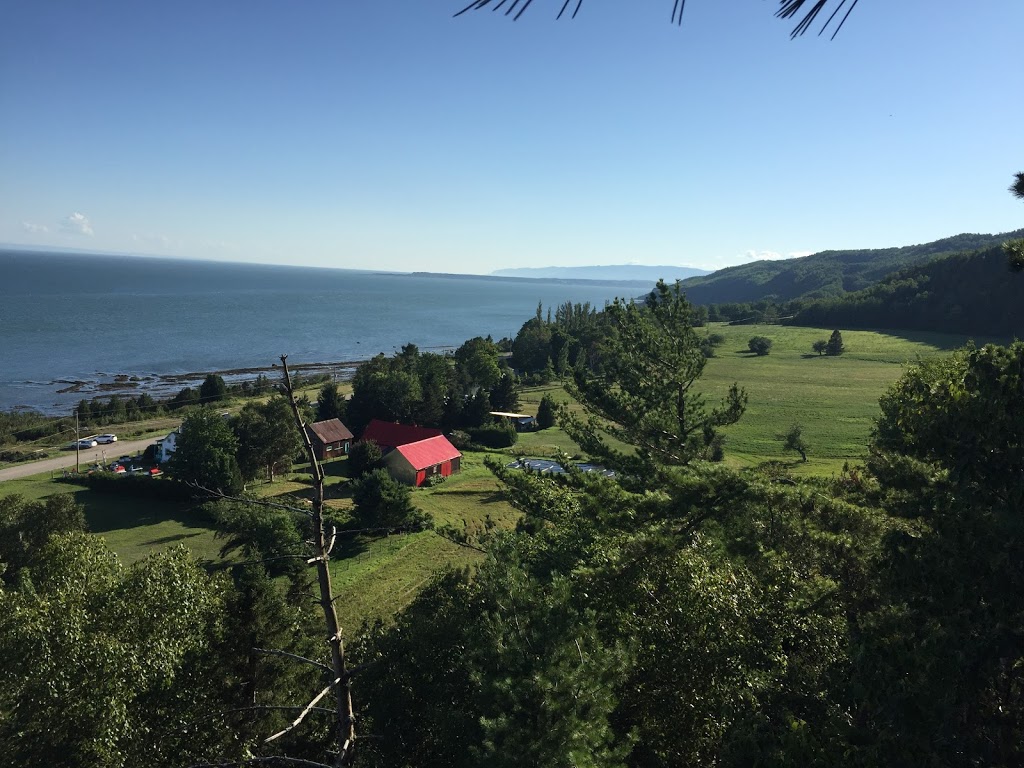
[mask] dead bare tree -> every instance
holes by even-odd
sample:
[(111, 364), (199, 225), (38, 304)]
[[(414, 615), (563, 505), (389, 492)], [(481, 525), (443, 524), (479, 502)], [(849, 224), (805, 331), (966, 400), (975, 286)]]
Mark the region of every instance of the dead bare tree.
[(333, 528), (329, 537), (326, 532), (324, 517), (324, 472), (316, 456), (297, 403), (287, 363), (287, 355), (281, 355), (284, 392), (291, 406), (297, 428), (302, 438), (305, 451), (309, 459), (312, 479), (312, 506), (310, 520), (313, 555), (307, 562), (316, 567), (319, 590), (319, 601), (323, 612), (331, 658), (330, 665), (332, 680), (305, 708), (291, 725), (266, 740), (271, 741), (297, 727), (308, 713), (324, 698), (333, 694), (335, 701), (334, 713), (337, 748), (333, 763), (338, 768), (351, 765), (356, 737), (351, 690), (351, 673), (346, 664), (344, 644), (334, 604), (329, 566), (330, 554), (337, 533)]
[[(216, 491), (203, 490), (212, 498), (231, 499), (306, 515), (310, 521), (312, 552), (305, 562), (316, 567), (320, 602), (330, 651), (330, 664), (279, 650), (255, 648), (258, 653), (283, 657), (321, 669), (327, 683), (305, 706), (275, 707), (299, 712), (297, 717), (286, 727), (264, 739), (265, 744), (272, 742), (297, 728), (311, 712), (332, 714), (335, 745), (330, 764), (281, 755), (255, 757), (223, 763), (205, 763), (192, 768), (236, 768), (259, 765), (291, 765), (309, 768), (345, 768), (352, 765), (356, 735), (351, 689), (351, 677), (356, 670), (347, 666), (343, 639), (334, 605), (329, 564), (337, 533), (333, 526), (328, 536), (324, 518), (324, 473), (314, 451), (298, 406), (287, 362), (287, 354), (280, 357), (283, 368), (283, 392), (289, 403), (310, 464), (312, 483), (311, 510), (306, 510), (270, 502), (232, 497)], [(333, 695), (334, 707), (317, 706), (326, 699), (330, 701)]]

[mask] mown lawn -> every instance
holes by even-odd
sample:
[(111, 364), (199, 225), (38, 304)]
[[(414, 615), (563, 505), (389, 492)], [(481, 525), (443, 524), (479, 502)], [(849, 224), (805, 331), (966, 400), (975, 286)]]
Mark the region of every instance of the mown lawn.
[(222, 543), (216, 540), (206, 520), (190, 505), (175, 502), (96, 492), (82, 486), (52, 480), (48, 473), (23, 479), (0, 483), (0, 496), (19, 494), (31, 499), (42, 499), (58, 493), (70, 494), (84, 507), (87, 525), (92, 533), (103, 537), (124, 563), (134, 562), (151, 553), (182, 542), (201, 560), (209, 564), (221, 563), (219, 552)]

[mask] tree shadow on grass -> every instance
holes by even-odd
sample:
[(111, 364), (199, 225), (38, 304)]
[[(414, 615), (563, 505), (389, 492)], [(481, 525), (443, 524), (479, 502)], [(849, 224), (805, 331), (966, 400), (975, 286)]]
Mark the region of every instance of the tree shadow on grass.
[(198, 510), (198, 505), (192, 503), (138, 498), (113, 494), (101, 494), (84, 489), (74, 494), (76, 502), (84, 508), (87, 525), (91, 532), (98, 533), (148, 526), (169, 520), (173, 520), (188, 528), (212, 529), (212, 522)]
[(335, 546), (331, 553), (331, 559), (339, 561), (354, 558), (366, 552), (368, 549), (365, 538), (359, 535), (347, 534), (343, 531), (339, 531)]
[(145, 541), (140, 543), (146, 546), (158, 546), (180, 542), (201, 535), (198, 531), (195, 533), (184, 533), (166, 536)]
[(987, 343), (1006, 345), (1013, 341), (1009, 336), (1002, 337), (989, 334), (955, 334), (926, 331), (874, 328), (850, 329), (875, 332), (912, 342), (930, 345), (944, 351), (952, 351), (963, 347), (973, 340), (980, 347)]

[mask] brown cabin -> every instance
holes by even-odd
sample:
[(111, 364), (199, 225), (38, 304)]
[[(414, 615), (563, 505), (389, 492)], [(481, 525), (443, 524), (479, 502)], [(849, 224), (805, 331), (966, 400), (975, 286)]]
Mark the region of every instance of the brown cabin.
[(353, 434), (339, 419), (335, 418), (309, 424), (306, 429), (316, 455), (320, 461), (346, 456), (350, 451)]

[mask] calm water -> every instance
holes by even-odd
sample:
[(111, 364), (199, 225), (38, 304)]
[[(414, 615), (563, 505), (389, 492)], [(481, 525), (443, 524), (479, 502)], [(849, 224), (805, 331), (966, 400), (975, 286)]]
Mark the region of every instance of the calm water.
[[(0, 251), (0, 409), (27, 406), (54, 413), (98, 392), (95, 387), (120, 375), (140, 377), (139, 386), (161, 393), (160, 376), (271, 365), (282, 354), (289, 354), (289, 363), (352, 361), (392, 352), (409, 341), (425, 350), (454, 346), (475, 335), (513, 336), (535, 310), (538, 302), (554, 307), (565, 301), (590, 302), (599, 307), (616, 296), (635, 296), (648, 290), (643, 284), (433, 276), (128, 257)], [(60, 394), (56, 391), (73, 382), (86, 382), (79, 391)]]

